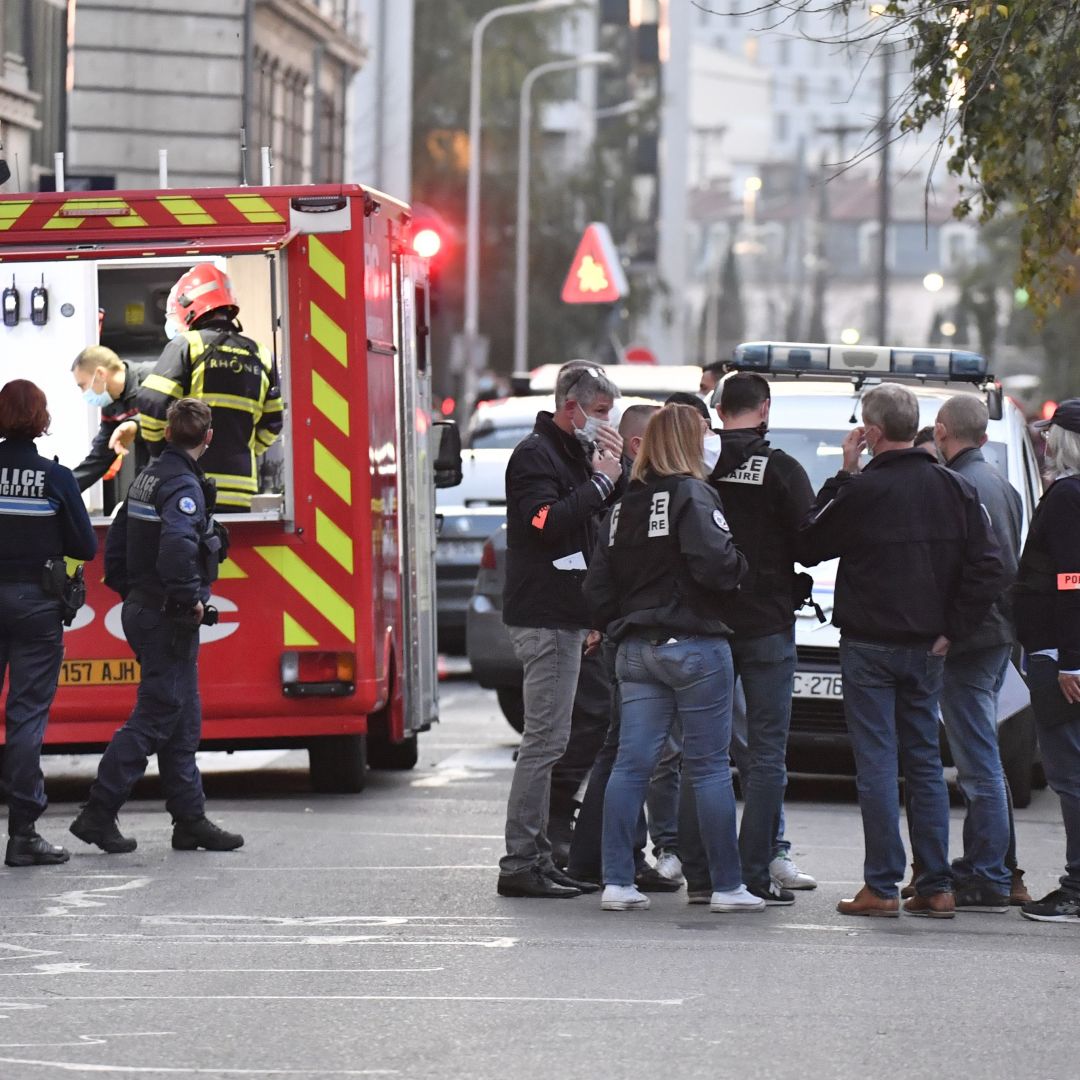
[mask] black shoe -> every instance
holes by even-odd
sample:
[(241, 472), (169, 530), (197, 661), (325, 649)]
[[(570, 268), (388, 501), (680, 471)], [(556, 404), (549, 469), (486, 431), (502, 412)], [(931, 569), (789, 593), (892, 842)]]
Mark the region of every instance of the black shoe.
[(996, 913), (1004, 913), (1008, 911), (1010, 901), (1008, 893), (994, 888), (991, 884), (977, 877), (970, 877), (956, 885), (954, 890), (955, 910), (962, 911)]
[(227, 851), (234, 850), (242, 846), (244, 842), (242, 835), (225, 832), (203, 815), (197, 818), (187, 819), (175, 819), (172, 840), (172, 847), (177, 850), (195, 850), (201, 848), (211, 851)]
[(682, 882), (677, 882), (662, 876), (654, 867), (647, 865), (637, 871), (635, 875), (634, 884), (640, 892), (676, 892), (682, 888)]
[(1073, 922), (1080, 919), (1080, 896), (1060, 888), (1051, 892), (1040, 900), (1026, 903), (1021, 907), (1021, 916), (1034, 921), (1061, 922)]
[(119, 831), (116, 816), (101, 806), (88, 802), (68, 828), (70, 832), (85, 843), (95, 845), (107, 853), (129, 853), (137, 849), (137, 840), (123, 836)]
[(50, 844), (31, 827), (9, 836), (4, 863), (11, 867), (24, 867), (36, 865), (54, 865), (67, 862), (70, 857), (69, 852), (62, 847)]
[(497, 887), (498, 894), (503, 897), (526, 898), (572, 898), (582, 894), (580, 889), (562, 886), (544, 875), (538, 867), (530, 867), (516, 873), (508, 875), (500, 874)]
[(570, 846), (570, 841), (551, 841), (551, 845), (552, 849), (551, 854), (554, 865), (561, 870), (565, 870), (569, 862)]
[(551, 881), (561, 886), (576, 889), (581, 893), (593, 893), (600, 890), (600, 884), (592, 882), (576, 879), (562, 870), (556, 868), (546, 872), (545, 876)]
[(766, 885), (746, 884), (747, 891), (757, 898), (765, 901), (767, 906), (789, 906), (794, 904), (796, 898), (793, 892), (780, 886), (774, 881), (770, 879)]

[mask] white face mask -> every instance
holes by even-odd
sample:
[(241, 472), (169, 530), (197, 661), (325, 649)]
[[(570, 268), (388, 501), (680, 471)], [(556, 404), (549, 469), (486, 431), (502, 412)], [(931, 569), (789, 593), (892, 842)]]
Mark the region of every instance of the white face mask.
[(605, 421), (599, 417), (587, 415), (579, 404), (578, 408), (586, 420), (581, 427), (575, 427), (575, 436), (586, 446), (593, 444), (596, 440), (600, 429), (606, 425)]
[(710, 473), (715, 466), (720, 456), (722, 445), (722, 440), (720, 435), (716, 434), (709, 434), (704, 437), (703, 451), (704, 461), (707, 469)]

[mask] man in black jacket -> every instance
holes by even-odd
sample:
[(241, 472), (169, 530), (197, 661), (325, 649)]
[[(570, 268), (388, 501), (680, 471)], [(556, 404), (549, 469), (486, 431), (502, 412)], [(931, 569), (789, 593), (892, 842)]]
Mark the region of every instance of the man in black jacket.
[[(73, 471), (80, 490), (85, 491), (101, 478), (111, 479), (110, 473), (120, 456), (127, 453), (126, 448), (110, 449), (110, 440), (122, 423), (136, 420), (139, 413), (137, 397), (142, 384), (153, 369), (153, 364), (124, 361), (113, 350), (96, 344), (81, 351), (73, 363), (72, 372), (75, 382), (88, 404), (101, 408), (101, 420), (98, 433), (94, 436), (89, 453)], [(149, 461), (149, 453), (143, 439), (136, 437), (134, 444), (135, 472), (141, 471)]]
[(500, 862), (499, 895), (552, 898), (571, 897), (596, 888), (569, 878), (554, 867), (547, 831), (552, 767), (566, 749), (583, 648), (590, 623), (581, 588), (596, 536), (599, 514), (610, 505), (621, 477), (622, 438), (606, 421), (618, 391), (598, 366), (573, 363), (564, 367), (556, 380), (555, 413), (539, 412), (533, 432), (513, 451), (506, 473), (507, 519), (507, 560), (503, 615), (516, 653), (523, 664), (524, 730), (508, 801), (505, 856)]
[[(796, 555), (806, 566), (839, 556), (833, 621), (841, 630), (840, 656), (846, 720), (855, 757), (865, 845), (864, 886), (855, 897), (838, 903), (841, 914), (896, 917), (899, 913), (898, 885), (904, 874), (906, 859), (900, 833), (896, 777), (898, 754), (910, 794), (912, 847), (922, 871), (916, 882), (916, 894), (903, 905), (909, 914), (951, 919), (955, 911), (948, 854), (949, 802), (939, 751), (938, 710), (946, 655), (952, 643), (968, 638), (978, 629), (1005, 582), (1004, 569), (977, 495), (971, 485), (912, 445), (919, 421), (918, 399), (907, 387), (886, 383), (869, 390), (862, 399), (863, 426), (854, 428), (843, 441), (843, 469), (823, 486), (796, 541)], [(862, 473), (855, 474), (864, 445), (874, 457)]]

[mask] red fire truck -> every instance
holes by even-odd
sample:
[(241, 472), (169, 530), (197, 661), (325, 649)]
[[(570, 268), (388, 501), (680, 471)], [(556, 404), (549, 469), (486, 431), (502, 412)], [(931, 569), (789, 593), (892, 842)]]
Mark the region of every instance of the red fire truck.
[[(409, 768), (416, 762), (417, 738), (437, 717), (434, 599), (434, 485), (452, 485), (460, 478), (460, 445), (455, 428), (431, 420), (425, 261), (412, 254), (408, 207), (383, 194), (352, 185), (44, 194), (0, 197), (0, 290), (9, 290), (0, 331), (0, 384), (17, 377), (33, 379), (47, 392), (53, 423), (38, 448), (72, 467), (84, 457), (100, 417), (83, 402), (70, 372), (80, 349), (99, 340), (128, 360), (155, 359), (165, 345), (164, 302), (176, 277), (197, 262), (213, 261), (227, 271), (238, 296), (245, 333), (271, 347), (279, 370), (285, 416), (282, 438), (265, 457), (250, 513), (220, 515), (231, 532), (231, 554), (213, 591), (221, 622), (202, 629), (201, 672), (205, 749), (292, 747), (308, 749), (313, 787), (322, 791), (359, 791), (368, 767)], [(46, 737), (46, 750), (83, 753), (101, 748), (130, 711), (139, 674), (121, 630), (119, 598), (103, 586), (101, 558), (87, 566), (88, 601), (65, 636), (65, 662)], [(85, 494), (101, 538), (132, 477), (127, 464), (116, 480), (96, 485)]]

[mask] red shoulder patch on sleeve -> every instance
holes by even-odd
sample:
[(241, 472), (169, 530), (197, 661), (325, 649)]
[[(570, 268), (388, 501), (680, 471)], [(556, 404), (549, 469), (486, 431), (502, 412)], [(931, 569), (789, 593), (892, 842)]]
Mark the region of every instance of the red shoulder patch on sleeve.
[(539, 530), (543, 529), (546, 523), (550, 508), (548, 505), (545, 505), (535, 514), (531, 522), (532, 525)]

